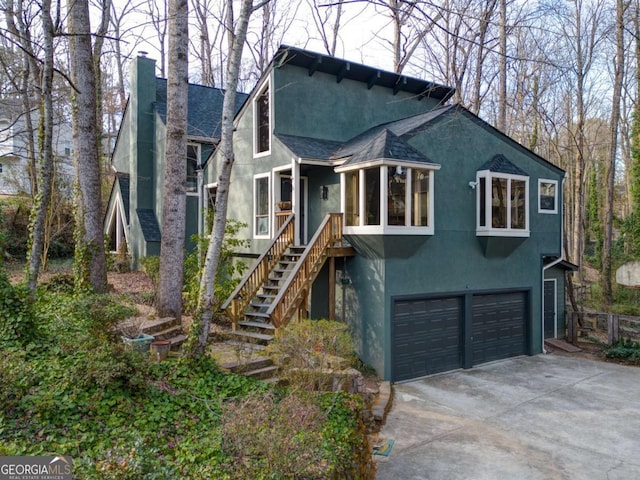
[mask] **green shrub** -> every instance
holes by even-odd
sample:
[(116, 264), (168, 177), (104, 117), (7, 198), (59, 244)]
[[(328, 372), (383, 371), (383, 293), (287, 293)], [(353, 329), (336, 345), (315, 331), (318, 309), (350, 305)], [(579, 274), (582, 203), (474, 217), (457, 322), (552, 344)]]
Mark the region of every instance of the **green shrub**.
[[(227, 299), (236, 287), (248, 266), (243, 262), (233, 258), (238, 249), (248, 247), (250, 242), (246, 240), (239, 239), (238, 235), (241, 229), (248, 226), (244, 223), (229, 219), (226, 224), (225, 237), (222, 245), (219, 266), (216, 278), (214, 294), (216, 299), (223, 301)], [(184, 267), (184, 288), (183, 295), (185, 312), (191, 314), (195, 313), (198, 302), (203, 265), (209, 243), (209, 236), (200, 236), (194, 235), (191, 240), (199, 246), (194, 251), (186, 257)]]
[(623, 339), (609, 346), (605, 346), (604, 351), (606, 357), (608, 358), (623, 359), (635, 362), (640, 362), (640, 343), (628, 338), (627, 339)]
[(0, 265), (0, 345), (10, 345), (14, 344), (25, 345), (34, 340), (38, 334), (38, 327), (32, 306), (32, 300), (29, 289), (24, 285), (13, 286), (10, 282), (6, 273)]

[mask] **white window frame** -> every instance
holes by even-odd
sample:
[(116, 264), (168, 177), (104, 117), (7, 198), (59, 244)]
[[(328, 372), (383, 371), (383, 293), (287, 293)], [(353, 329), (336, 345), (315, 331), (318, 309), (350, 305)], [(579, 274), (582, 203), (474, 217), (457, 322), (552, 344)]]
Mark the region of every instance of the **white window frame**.
[[(544, 179), (538, 179), (538, 213), (547, 214), (558, 214), (558, 181), (554, 180)], [(542, 191), (541, 188), (543, 183), (550, 184), (554, 185), (554, 209), (543, 209), (541, 203), (541, 195)]]
[[(253, 154), (254, 158), (266, 156), (271, 154), (272, 144), (272, 140), (273, 110), (273, 94), (270, 79), (268, 79), (255, 91), (259, 92), (255, 96), (252, 103), (253, 113), (253, 124), (252, 128), (253, 132)], [(258, 130), (258, 100), (267, 88), (268, 90), (268, 99), (269, 121), (268, 131), (269, 133), (269, 147), (266, 151), (258, 152), (258, 146), (259, 139)]]
[[(525, 237), (530, 237), (530, 210), (529, 177), (522, 175), (508, 174), (486, 170), (477, 172), (476, 181), (476, 236), (483, 236)], [(507, 214), (506, 223), (509, 227), (501, 228), (496, 228), (492, 227), (492, 178), (507, 179)], [(524, 181), (525, 185), (525, 229), (518, 229), (510, 227), (511, 223), (511, 180), (520, 181)], [(485, 178), (485, 226), (480, 226), (481, 200), (481, 196), (480, 179)]]
[[(271, 238), (271, 231), (273, 222), (272, 215), (273, 217), (272, 206), (272, 176), (270, 172), (259, 174), (253, 176), (253, 221), (253, 237), (256, 239), (267, 239)], [(263, 215), (268, 221), (267, 233), (258, 233), (257, 228), (257, 199), (257, 182), (265, 177), (267, 180), (267, 197), (268, 209), (267, 214)]]
[[(434, 172), (441, 167), (435, 164), (410, 164), (389, 163), (385, 162), (381, 164), (363, 165), (358, 168), (358, 209), (359, 225), (347, 226), (345, 217), (343, 231), (346, 234), (369, 235), (373, 234), (384, 235), (433, 235), (435, 223), (434, 202)], [(388, 176), (389, 168), (401, 167), (406, 170), (405, 211), (405, 225), (388, 225)], [(428, 214), (429, 226), (412, 226), (412, 206), (413, 198), (411, 186), (413, 168), (429, 172), (429, 197)], [(365, 169), (380, 168), (380, 225), (365, 225), (366, 206), (365, 191)], [(340, 171), (341, 179), (341, 211), (346, 214), (346, 170)]]

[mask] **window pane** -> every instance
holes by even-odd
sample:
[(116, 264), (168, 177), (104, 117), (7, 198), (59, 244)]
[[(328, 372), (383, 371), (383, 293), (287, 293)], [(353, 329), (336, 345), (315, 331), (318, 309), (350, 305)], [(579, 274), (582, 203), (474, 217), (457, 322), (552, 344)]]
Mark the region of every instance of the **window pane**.
[(262, 177), (255, 180), (256, 184), (255, 187), (255, 203), (256, 220), (255, 230), (257, 235), (269, 235), (269, 181), (268, 177)]
[(269, 143), (270, 138), (269, 133), (269, 89), (267, 87), (258, 97), (256, 101), (256, 128), (257, 150), (258, 153), (268, 151), (270, 146)]
[(479, 226), (483, 227), (486, 226), (486, 178), (480, 176), (479, 181), (479, 194), (480, 198), (479, 205)]
[(380, 168), (365, 169), (365, 225), (380, 225)]
[(526, 214), (525, 181), (517, 180), (511, 180), (511, 228), (518, 229), (525, 229), (526, 218), (525, 217)]
[(400, 167), (387, 167), (388, 173), (388, 188), (387, 192), (388, 200), (388, 225), (405, 225), (406, 210), (405, 206), (406, 196), (406, 171)]
[(507, 180), (500, 178), (492, 178), (492, 228), (507, 228)]
[(359, 226), (359, 213), (358, 211), (359, 207), (358, 203), (359, 197), (359, 171), (352, 171), (345, 173), (345, 202), (346, 216), (345, 221), (347, 226)]
[(539, 196), (540, 194), (540, 209), (543, 210), (556, 211), (556, 184), (554, 183), (541, 182)]
[(429, 211), (429, 171), (412, 169), (412, 226), (429, 226), (429, 221), (428, 215)]

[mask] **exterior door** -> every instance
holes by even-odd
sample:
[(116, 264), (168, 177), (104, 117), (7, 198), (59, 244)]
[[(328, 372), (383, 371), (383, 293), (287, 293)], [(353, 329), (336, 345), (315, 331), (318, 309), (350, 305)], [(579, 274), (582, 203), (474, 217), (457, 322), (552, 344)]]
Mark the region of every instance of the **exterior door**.
[(544, 280), (544, 338), (555, 338), (557, 335), (557, 279), (550, 279), (548, 280)]

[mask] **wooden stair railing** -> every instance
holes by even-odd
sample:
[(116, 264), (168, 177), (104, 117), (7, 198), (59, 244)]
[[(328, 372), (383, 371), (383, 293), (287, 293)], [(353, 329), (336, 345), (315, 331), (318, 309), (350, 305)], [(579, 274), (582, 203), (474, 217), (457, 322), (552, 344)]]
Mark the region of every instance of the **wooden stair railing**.
[(278, 262), (289, 246), (293, 245), (295, 233), (294, 228), (293, 215), (289, 215), (280, 228), (269, 247), (258, 259), (252, 268), (245, 275), (234, 291), (222, 306), (222, 310), (228, 310), (230, 316), (234, 324), (241, 320), (245, 310), (256, 294), (266, 281), (271, 270)]
[(276, 296), (266, 313), (270, 316), (272, 322), (276, 328), (284, 327), (307, 294), (312, 283), (315, 279), (328, 255), (328, 248), (342, 240), (342, 213), (329, 213), (324, 220), (290, 274)]

